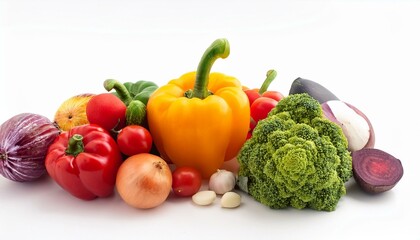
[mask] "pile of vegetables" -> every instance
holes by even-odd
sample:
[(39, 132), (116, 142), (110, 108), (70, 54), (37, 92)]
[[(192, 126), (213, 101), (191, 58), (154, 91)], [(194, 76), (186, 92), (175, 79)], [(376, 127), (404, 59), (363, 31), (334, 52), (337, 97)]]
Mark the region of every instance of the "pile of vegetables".
[[(23, 113), (12, 117), (0, 125), (0, 174), (11, 181), (18, 182), (36, 181), (46, 175), (71, 196), (87, 201), (113, 196), (114, 192), (131, 207), (145, 209), (158, 207), (171, 197), (189, 198), (198, 206), (212, 205), (219, 197), (222, 208), (235, 208), (241, 205), (241, 191), (264, 205), (275, 209), (291, 207), (298, 209), (307, 208), (323, 211), (332, 211), (336, 209), (341, 197), (346, 194), (346, 182), (353, 177), (363, 191), (372, 194), (378, 194), (393, 189), (403, 176), (403, 167), (399, 159), (384, 151), (375, 148), (375, 134), (371, 123), (364, 113), (349, 103), (342, 101), (324, 86), (311, 80), (298, 78), (293, 83), (287, 96), (275, 90), (267, 90), (278, 73), (274, 70), (268, 71), (266, 79), (259, 89), (249, 89), (235, 77), (210, 71), (218, 58), (227, 58), (231, 52), (227, 39), (217, 39), (205, 51), (195, 71), (186, 73), (162, 86), (146, 80), (122, 83), (114, 79), (108, 79), (103, 82), (104, 93), (83, 93), (70, 97), (60, 105), (52, 121), (47, 117), (33, 113)], [(233, 163), (238, 168), (229, 168), (229, 163)]]

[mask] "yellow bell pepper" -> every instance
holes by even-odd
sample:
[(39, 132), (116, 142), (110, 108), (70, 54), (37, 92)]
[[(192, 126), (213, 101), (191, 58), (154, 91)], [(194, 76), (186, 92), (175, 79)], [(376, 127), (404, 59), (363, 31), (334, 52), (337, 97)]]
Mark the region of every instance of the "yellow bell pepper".
[(166, 161), (174, 163), (176, 167), (185, 166), (193, 167), (200, 171), (202, 177), (207, 179), (222, 166), (224, 162), (235, 157), (246, 140), (250, 119), (250, 110), (248, 98), (242, 89), (240, 81), (233, 77), (218, 73), (210, 73), (211, 68), (216, 59), (225, 58), (230, 54), (229, 42), (225, 39), (217, 39), (205, 52), (195, 72), (186, 73), (179, 78), (170, 81), (156, 90), (150, 97), (147, 107), (148, 124), (158, 151)]

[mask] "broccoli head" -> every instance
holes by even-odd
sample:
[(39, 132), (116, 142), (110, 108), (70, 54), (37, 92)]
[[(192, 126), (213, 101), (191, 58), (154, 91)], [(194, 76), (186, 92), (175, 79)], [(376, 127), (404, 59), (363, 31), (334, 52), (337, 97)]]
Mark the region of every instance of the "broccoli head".
[(282, 99), (270, 113), (267, 118), (259, 121), (250, 139), (246, 141), (238, 156), (240, 167), (238, 176), (239, 186), (259, 202), (272, 208), (285, 208), (290, 206), (298, 209), (309, 208), (326, 211), (334, 211), (339, 200), (346, 192), (344, 183), (352, 176), (352, 165), (350, 153), (347, 149), (347, 139), (338, 125), (323, 117), (322, 108), (318, 101), (305, 93), (290, 95)]

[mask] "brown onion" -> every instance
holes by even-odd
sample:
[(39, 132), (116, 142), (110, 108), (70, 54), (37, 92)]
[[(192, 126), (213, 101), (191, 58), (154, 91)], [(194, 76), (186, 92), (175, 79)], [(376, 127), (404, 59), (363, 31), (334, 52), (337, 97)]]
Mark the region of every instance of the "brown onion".
[(141, 209), (148, 209), (156, 207), (162, 204), (166, 200), (170, 193), (172, 188), (172, 174), (168, 164), (160, 157), (149, 153), (141, 153), (130, 156), (123, 162), (118, 171), (116, 181), (116, 188), (121, 198), (130, 206)]
[(37, 180), (46, 173), (45, 158), (49, 146), (59, 133), (58, 128), (47, 118), (41, 115), (29, 113), (22, 113), (14, 116), (0, 125), (0, 174), (11, 180), (19, 182), (27, 182)]

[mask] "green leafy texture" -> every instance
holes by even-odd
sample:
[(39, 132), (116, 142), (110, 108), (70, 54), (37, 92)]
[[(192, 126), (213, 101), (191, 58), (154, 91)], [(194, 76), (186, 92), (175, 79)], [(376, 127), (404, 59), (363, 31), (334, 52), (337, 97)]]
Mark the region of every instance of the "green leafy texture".
[(348, 143), (340, 127), (334, 123), (323, 117), (321, 104), (306, 93), (290, 95), (280, 101), (276, 107), (271, 111), (266, 119), (259, 121), (253, 132), (253, 136), (243, 146), (238, 156), (240, 166), (239, 179), (247, 179), (247, 192), (259, 202), (272, 208), (285, 208), (290, 206), (298, 209), (311, 208), (317, 210), (334, 211), (339, 200), (346, 192), (344, 184), (352, 175), (351, 155), (347, 148)]

